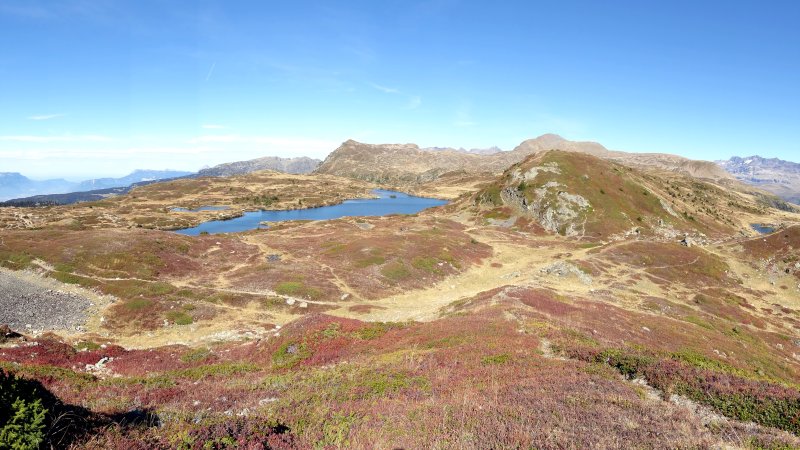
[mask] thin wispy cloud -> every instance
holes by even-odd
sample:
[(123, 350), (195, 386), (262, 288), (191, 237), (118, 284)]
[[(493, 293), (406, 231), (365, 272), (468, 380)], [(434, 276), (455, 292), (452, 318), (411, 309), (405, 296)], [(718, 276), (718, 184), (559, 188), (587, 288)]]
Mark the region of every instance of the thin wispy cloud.
[(204, 129), (215, 130), (226, 129), (227, 127), (223, 125), (213, 124), (205, 124), (201, 126)]
[(400, 90), (393, 88), (388, 87), (373, 83), (368, 84), (375, 89), (388, 94), (401, 94)]
[(216, 64), (216, 62), (213, 62), (209, 70), (205, 79), (205, 81), (209, 81), (209, 80), (213, 74)]
[(27, 118), (28, 120), (39, 121), (49, 120), (62, 117), (65, 115), (63, 114), (41, 114), (43, 115), (38, 115), (28, 116)]
[(6, 135), (4, 136), (0, 136), (0, 141), (5, 142), (39, 143), (75, 142), (110, 142), (114, 140), (110, 137), (99, 135), (74, 135), (52, 136), (19, 135)]
[(418, 95), (410, 95), (405, 93), (398, 89), (384, 86), (379, 84), (373, 83), (369, 83), (370, 86), (375, 89), (386, 94), (395, 95), (399, 96), (406, 97), (408, 100), (404, 107), (404, 108), (408, 110), (412, 110), (416, 109), (420, 107), (422, 103), (422, 97)]
[(409, 100), (406, 109), (412, 110), (420, 107), (422, 103), (422, 98), (419, 96), (412, 96)]
[(189, 144), (206, 144), (213, 143), (236, 144), (256, 144), (263, 145), (282, 146), (290, 148), (301, 148), (306, 147), (316, 149), (321, 147), (331, 150), (338, 145), (336, 142), (318, 139), (288, 137), (227, 134), (229, 135), (206, 135), (193, 138), (188, 141)]
[(188, 146), (184, 147), (164, 146), (138, 146), (107, 149), (97, 149), (93, 150), (79, 149), (50, 148), (41, 150), (30, 150), (0, 151), (0, 159), (19, 160), (77, 159), (94, 158), (110, 159), (137, 158), (143, 155), (195, 155), (199, 153), (215, 153), (220, 149), (203, 146)]

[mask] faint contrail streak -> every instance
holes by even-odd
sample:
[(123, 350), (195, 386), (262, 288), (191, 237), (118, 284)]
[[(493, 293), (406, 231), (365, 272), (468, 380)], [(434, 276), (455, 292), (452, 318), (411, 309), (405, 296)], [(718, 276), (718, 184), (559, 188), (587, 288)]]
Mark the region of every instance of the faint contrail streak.
[(208, 81), (212, 75), (216, 64), (217, 63), (213, 62), (211, 67), (206, 77), (205, 81)]

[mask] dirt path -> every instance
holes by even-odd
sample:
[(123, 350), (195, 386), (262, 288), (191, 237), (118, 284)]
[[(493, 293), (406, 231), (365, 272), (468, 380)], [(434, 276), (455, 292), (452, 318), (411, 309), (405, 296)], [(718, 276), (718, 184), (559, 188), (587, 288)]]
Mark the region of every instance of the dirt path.
[[(540, 272), (541, 267), (557, 259), (556, 255), (566, 252), (557, 242), (548, 242), (546, 247), (525, 247), (506, 243), (489, 234), (476, 235), (479, 239), (493, 246), (495, 254), (482, 264), (455, 276), (451, 276), (431, 287), (407, 292), (369, 302), (368, 305), (379, 306), (386, 309), (376, 308), (365, 314), (355, 314), (348, 309), (354, 302), (341, 302), (339, 308), (325, 313), (345, 317), (354, 317), (361, 320), (378, 321), (432, 320), (437, 318), (440, 308), (458, 300), (472, 297), (482, 292), (506, 285), (515, 285), (536, 284), (539, 280), (546, 281), (545, 277)], [(558, 280), (562, 284), (567, 284), (582, 291), (589, 289), (584, 286), (564, 280)]]

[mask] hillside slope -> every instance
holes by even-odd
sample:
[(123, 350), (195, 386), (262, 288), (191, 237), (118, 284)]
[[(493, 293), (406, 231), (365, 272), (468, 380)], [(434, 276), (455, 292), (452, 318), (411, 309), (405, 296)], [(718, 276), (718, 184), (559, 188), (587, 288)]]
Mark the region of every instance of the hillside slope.
[(569, 236), (578, 236), (604, 239), (622, 233), (637, 235), (645, 234), (671, 238), (693, 235), (698, 237), (727, 235), (740, 227), (748, 227), (747, 222), (736, 220), (763, 213), (771, 206), (760, 197), (753, 198), (741, 193), (683, 175), (640, 170), (584, 153), (555, 150), (534, 154), (505, 171), (503, 175), (474, 195), (474, 203), (483, 208), (483, 217), (495, 220), (507, 220), (514, 217), (523, 217), (534, 220), (547, 231)]
[[(26, 382), (52, 413), (45, 418), (46, 445), (58, 448), (258, 448), (627, 448), (632, 441), (645, 448), (800, 448), (800, 215), (771, 206), (772, 198), (732, 182), (727, 187), (660, 168), (634, 168), (584, 152), (539, 151), (498, 174), (445, 173), (434, 181), (441, 191), (459, 192), (451, 203), (414, 214), (273, 223), (269, 228), (237, 233), (187, 236), (162, 230), (259, 208), (286, 209), (335, 203), (347, 198), (368, 196), (373, 184), (329, 175), (290, 175), (266, 171), (230, 177), (191, 178), (142, 186), (123, 196), (85, 204), (32, 209), (0, 208), (0, 263), (9, 277), (49, 277), (43, 290), (74, 291), (95, 303), (94, 310), (79, 311), (80, 329), (60, 330), (61, 309), (51, 307), (41, 322), (27, 313), (28, 297), (7, 311), (27, 335), (24, 339), (0, 328), (0, 370)], [(173, 211), (205, 205), (229, 205), (226, 211)], [(775, 232), (761, 236), (749, 226), (754, 222), (771, 224)], [(30, 292), (41, 305), (53, 301), (52, 292)]]

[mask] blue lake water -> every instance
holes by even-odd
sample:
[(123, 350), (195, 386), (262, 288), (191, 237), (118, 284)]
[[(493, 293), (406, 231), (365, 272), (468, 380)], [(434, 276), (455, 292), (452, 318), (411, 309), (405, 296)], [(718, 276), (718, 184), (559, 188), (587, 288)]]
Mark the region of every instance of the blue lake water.
[(211, 234), (222, 233), (238, 232), (262, 228), (261, 222), (277, 222), (291, 220), (326, 220), (356, 216), (383, 216), (393, 214), (413, 214), (431, 207), (443, 205), (447, 203), (443, 200), (413, 196), (399, 192), (380, 190), (376, 190), (372, 192), (380, 198), (372, 199), (361, 199), (347, 200), (340, 204), (314, 208), (291, 210), (269, 210), (249, 212), (238, 218), (205, 222), (196, 227), (177, 230), (177, 233), (194, 236), (204, 232)]
[(775, 229), (774, 227), (761, 224), (751, 224), (751, 227), (756, 231), (761, 234), (767, 234), (772, 233), (776, 230)]

